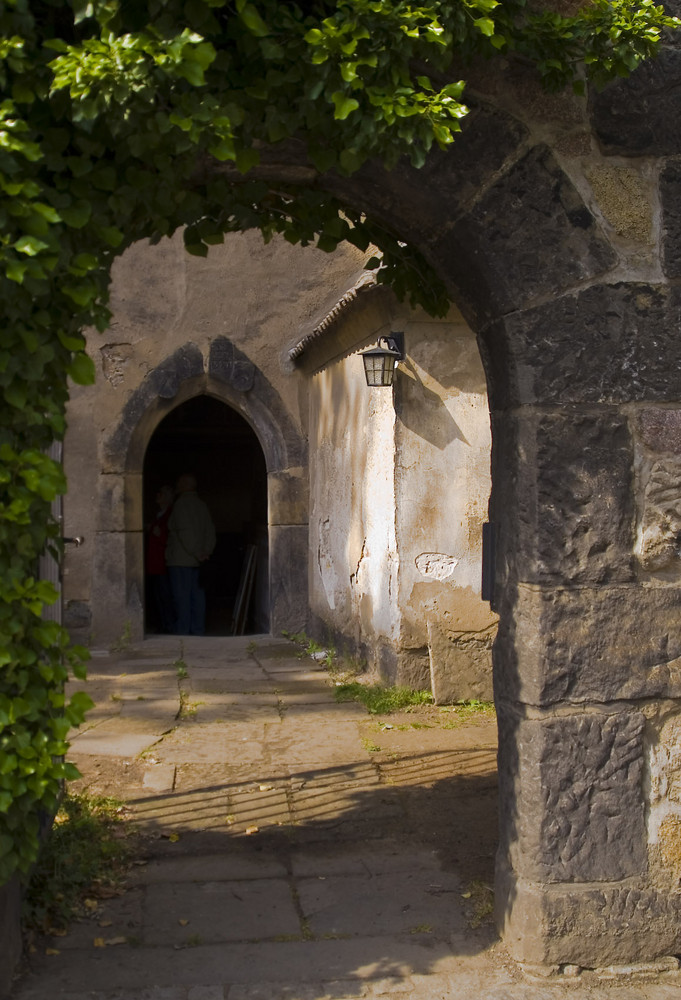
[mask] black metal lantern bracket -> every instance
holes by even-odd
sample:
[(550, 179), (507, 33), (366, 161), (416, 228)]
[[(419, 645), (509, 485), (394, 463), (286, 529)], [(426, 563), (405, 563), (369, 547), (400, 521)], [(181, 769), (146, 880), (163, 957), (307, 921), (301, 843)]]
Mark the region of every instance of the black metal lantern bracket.
[(404, 332), (391, 331), (390, 336), (383, 336), (379, 338), (377, 347), (362, 353), (366, 379), (369, 386), (392, 386), (394, 370), (398, 362), (406, 360)]

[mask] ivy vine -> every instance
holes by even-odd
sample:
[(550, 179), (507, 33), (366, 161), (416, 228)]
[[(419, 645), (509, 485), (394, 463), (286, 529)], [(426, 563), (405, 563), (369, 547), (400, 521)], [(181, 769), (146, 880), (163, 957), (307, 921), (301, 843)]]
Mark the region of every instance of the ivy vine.
[[(420, 168), (432, 147), (449, 148), (467, 112), (462, 73), (470, 60), (502, 56), (531, 61), (548, 89), (597, 84), (628, 73), (657, 50), (663, 32), (678, 25), (650, 0), (594, 0), (571, 18), (525, 6), (524, 0), (427, 0), (418, 4), (394, 0), (299, 0), (298, 4), (258, 0), (3, 0), (0, 8), (0, 438), (0, 885), (16, 870), (26, 873), (36, 855), (40, 811), (54, 811), (61, 781), (74, 773), (63, 760), (68, 729), (81, 722), (90, 700), (84, 694), (65, 700), (64, 687), (69, 671), (82, 678), (87, 652), (69, 645), (65, 632), (40, 614), (56, 596), (50, 585), (36, 578), (37, 558), (47, 549), (59, 555), (58, 529), (50, 515), (50, 504), (66, 487), (61, 469), (45, 455), (50, 444), (64, 435), (68, 379), (85, 385), (95, 378), (82, 330), (107, 328), (111, 263), (130, 243), (145, 237), (157, 240), (183, 227), (188, 252), (203, 255), (228, 232), (252, 229), (330, 251), (345, 240), (363, 249), (378, 246), (377, 277), (435, 314), (447, 308), (446, 293), (418, 253), (379, 223), (325, 195), (315, 178), (330, 170), (349, 175), (373, 157), (392, 167), (403, 156)], [(313, 176), (305, 185), (269, 185), (255, 173), (263, 149), (291, 139), (304, 140)], [(215, 162), (232, 165), (240, 180), (202, 168)]]

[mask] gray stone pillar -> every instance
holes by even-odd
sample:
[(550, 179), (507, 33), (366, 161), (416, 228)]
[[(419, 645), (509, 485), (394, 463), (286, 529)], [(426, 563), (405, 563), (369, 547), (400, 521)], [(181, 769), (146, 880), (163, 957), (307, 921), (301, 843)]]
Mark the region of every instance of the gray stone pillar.
[(664, 400), (678, 392), (674, 340), (675, 293), (659, 287), (613, 285), (594, 288), (513, 317), (509, 341), (517, 386), (494, 407), (492, 518), (498, 529), (495, 603), (502, 619), (495, 649), (495, 694), (499, 710), (501, 839), (498, 862), (497, 915), (507, 946), (520, 962), (597, 967), (677, 954), (681, 949), (681, 900), (678, 839), (681, 823), (681, 756), (674, 742), (681, 729), (681, 570), (678, 547), (681, 519), (681, 455), (681, 412)]

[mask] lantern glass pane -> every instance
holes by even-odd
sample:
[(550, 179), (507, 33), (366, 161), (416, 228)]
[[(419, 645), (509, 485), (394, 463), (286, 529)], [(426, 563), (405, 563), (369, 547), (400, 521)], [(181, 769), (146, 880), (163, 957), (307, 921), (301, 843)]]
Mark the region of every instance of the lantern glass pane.
[(365, 369), (366, 380), (368, 386), (392, 386), (394, 370), (394, 355), (376, 352), (367, 352), (362, 356)]

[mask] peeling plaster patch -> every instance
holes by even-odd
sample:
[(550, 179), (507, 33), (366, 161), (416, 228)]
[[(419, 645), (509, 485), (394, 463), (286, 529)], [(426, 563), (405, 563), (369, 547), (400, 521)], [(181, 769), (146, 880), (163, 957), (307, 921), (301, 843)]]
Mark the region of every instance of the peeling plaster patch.
[(651, 747), (649, 764), (650, 772), (650, 809), (648, 821), (649, 843), (660, 844), (663, 856), (670, 860), (669, 832), (677, 830), (681, 824), (681, 716), (668, 721), (662, 729), (658, 743)]
[(452, 575), (459, 560), (452, 556), (440, 553), (422, 553), (416, 557), (415, 562), (417, 568), (420, 574), (428, 579), (443, 581), (447, 579)]
[(115, 388), (124, 381), (125, 377), (126, 368), (130, 361), (132, 350), (132, 343), (105, 344), (100, 350), (102, 361), (102, 370), (105, 377), (110, 383)]

